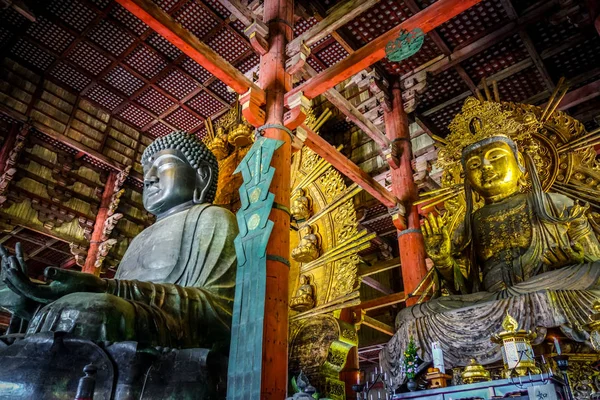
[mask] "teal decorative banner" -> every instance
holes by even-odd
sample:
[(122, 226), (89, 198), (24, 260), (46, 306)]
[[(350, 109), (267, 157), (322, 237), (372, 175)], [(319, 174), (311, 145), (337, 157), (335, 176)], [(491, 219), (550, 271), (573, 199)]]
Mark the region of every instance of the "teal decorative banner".
[(274, 223), (268, 219), (274, 202), (274, 194), (269, 192), (275, 169), (270, 165), (274, 152), (285, 142), (263, 137), (259, 137), (234, 173), (243, 173), (243, 183), (240, 189), (241, 208), (236, 214), (240, 232), (235, 241), (237, 261), (236, 287), (232, 323), (232, 333), (228, 369), (227, 400), (235, 400), (260, 399), (262, 362), (263, 327), (265, 306), (267, 245)]
[(421, 48), (424, 41), (425, 35), (420, 28), (416, 28), (410, 32), (402, 30), (398, 38), (389, 42), (386, 46), (386, 55), (389, 60), (395, 62), (400, 62), (410, 57), (418, 52)]

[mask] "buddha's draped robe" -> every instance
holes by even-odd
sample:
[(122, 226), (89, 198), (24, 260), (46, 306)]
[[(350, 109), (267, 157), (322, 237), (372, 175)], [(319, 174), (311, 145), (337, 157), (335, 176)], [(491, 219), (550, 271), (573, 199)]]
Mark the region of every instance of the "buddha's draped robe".
[(108, 280), (108, 293), (76, 293), (68, 295), (46, 306), (34, 316), (27, 333), (31, 334), (43, 331), (66, 331), (91, 340), (104, 340), (112, 342), (131, 340), (147, 345), (175, 347), (211, 347), (215, 342), (228, 341), (234, 293), (236, 258), (233, 241), (238, 232), (235, 217), (228, 210), (206, 204), (202, 204), (161, 219), (134, 238), (121, 262), (115, 279)]
[[(570, 198), (560, 195), (548, 194), (551, 211), (554, 216), (575, 216), (569, 223), (543, 223), (532, 211), (532, 199), (521, 193), (503, 203), (487, 206), (475, 212), (473, 218), (473, 230), (476, 259), (481, 267), (482, 281), (485, 291), (464, 295), (445, 296), (401, 310), (396, 319), (396, 333), (379, 355), (382, 365), (390, 373), (396, 385), (401, 384), (405, 377), (401, 371), (402, 357), (410, 338), (414, 338), (422, 359), (432, 361), (431, 342), (439, 342), (444, 350), (444, 360), (447, 368), (467, 365), (471, 357), (485, 365), (501, 360), (500, 345), (490, 342), (491, 335), (502, 331), (502, 322), (507, 312), (519, 322), (519, 328), (538, 332), (536, 343), (543, 341), (547, 328), (560, 328), (567, 337), (580, 342), (586, 341), (589, 335), (581, 328), (589, 321), (594, 302), (600, 298), (600, 245), (581, 207), (575, 206)], [(586, 255), (583, 263), (557, 268), (542, 262), (543, 256), (550, 249), (578, 243)], [(464, 259), (456, 258), (458, 263), (469, 264)]]

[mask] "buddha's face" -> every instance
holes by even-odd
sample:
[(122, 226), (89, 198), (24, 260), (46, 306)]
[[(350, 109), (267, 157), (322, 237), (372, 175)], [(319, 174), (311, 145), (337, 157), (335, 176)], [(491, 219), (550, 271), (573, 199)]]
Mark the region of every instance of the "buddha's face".
[(465, 175), (474, 190), (484, 198), (487, 203), (498, 201), (503, 199), (515, 193), (519, 190), (519, 180), (522, 174), (517, 160), (511, 148), (507, 143), (500, 141), (495, 141), (474, 150), (466, 154), (464, 159)]
[(180, 151), (172, 149), (166, 149), (156, 153), (143, 165), (144, 173), (144, 181), (143, 200), (144, 206), (148, 212), (157, 215), (162, 214), (176, 206), (191, 201), (194, 197), (194, 193), (197, 183), (197, 172), (189, 163)]

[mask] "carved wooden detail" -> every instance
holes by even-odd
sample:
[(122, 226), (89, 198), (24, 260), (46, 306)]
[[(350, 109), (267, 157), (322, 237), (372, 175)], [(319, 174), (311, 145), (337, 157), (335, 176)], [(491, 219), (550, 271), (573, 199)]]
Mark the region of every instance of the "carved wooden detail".
[(117, 239), (109, 239), (102, 242), (99, 247), (97, 257), (94, 265), (95, 265), (96, 268), (101, 268), (103, 263), (111, 248), (117, 243)]
[(88, 249), (82, 246), (78, 245), (74, 243), (70, 243), (69, 245), (71, 254), (74, 256), (76, 264), (81, 267), (83, 267), (85, 263), (85, 260), (87, 255), (87, 251)]
[(51, 230), (53, 228), (62, 226), (62, 224), (71, 222), (75, 218), (75, 214), (60, 207), (53, 203), (44, 201), (38, 198), (34, 198), (30, 200), (32, 208), (38, 212), (38, 219), (42, 222), (44, 227)]

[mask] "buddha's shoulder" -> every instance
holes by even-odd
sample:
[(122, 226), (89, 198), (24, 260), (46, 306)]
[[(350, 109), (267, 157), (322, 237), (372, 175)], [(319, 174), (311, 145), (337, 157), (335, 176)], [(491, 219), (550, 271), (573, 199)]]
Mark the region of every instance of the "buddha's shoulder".
[(235, 215), (229, 210), (225, 208), (215, 205), (211, 205), (201, 204), (193, 207), (190, 211), (195, 210), (201, 211), (199, 214), (201, 219), (211, 221), (213, 221), (218, 224), (224, 224), (228, 226), (234, 225), (237, 230), (237, 223)]

